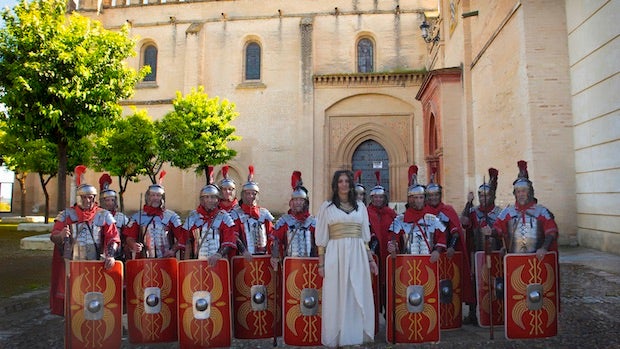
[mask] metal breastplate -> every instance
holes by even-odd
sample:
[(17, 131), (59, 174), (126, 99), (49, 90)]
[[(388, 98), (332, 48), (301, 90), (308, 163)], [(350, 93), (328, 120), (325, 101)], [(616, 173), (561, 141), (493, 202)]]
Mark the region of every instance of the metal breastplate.
[(206, 222), (201, 228), (197, 228), (192, 230), (192, 234), (194, 239), (194, 252), (198, 259), (205, 259), (210, 256), (218, 252), (220, 245), (220, 233), (218, 229), (212, 226), (211, 226)]
[(515, 253), (531, 253), (535, 252), (544, 239), (544, 234), (542, 230), (542, 226), (535, 217), (527, 215), (525, 217), (525, 223), (520, 216), (521, 215), (514, 217), (508, 222), (508, 226), (510, 242), (510, 252)]
[(245, 232), (246, 232), (247, 245), (248, 251), (252, 254), (266, 254), (267, 236), (265, 226), (262, 222), (260, 222), (253, 218), (246, 216), (247, 218), (244, 223)]
[(406, 227), (405, 232), (405, 253), (414, 255), (425, 254), (430, 254), (432, 249), (433, 237), (433, 232), (429, 232), (421, 231), (420, 228), (426, 230), (430, 230), (424, 221), (420, 221), (418, 224), (410, 223), (402, 223)]
[(294, 257), (308, 257), (310, 256), (312, 244), (310, 232), (309, 230), (303, 227), (295, 228), (287, 230), (287, 243), (288, 243), (286, 255)]
[(146, 250), (147, 258), (162, 258), (166, 251), (170, 249), (170, 243), (168, 235), (167, 227), (160, 223), (153, 222), (146, 226), (146, 230), (144, 234), (144, 243)]
[(75, 243), (73, 245), (73, 260), (98, 260), (101, 253), (101, 227), (97, 226), (91, 226), (87, 223), (77, 223), (72, 225), (72, 228), (75, 239)]

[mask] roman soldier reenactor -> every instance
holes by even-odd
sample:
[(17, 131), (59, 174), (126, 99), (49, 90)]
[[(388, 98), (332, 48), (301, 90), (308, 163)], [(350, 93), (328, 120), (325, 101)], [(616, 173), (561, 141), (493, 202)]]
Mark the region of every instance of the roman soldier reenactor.
[(417, 183), (417, 176), (418, 168), (415, 164), (409, 167), (409, 185), (407, 195), (407, 200), (406, 209), (404, 213), (397, 216), (390, 227), (390, 231), (398, 235), (398, 240), (392, 238), (388, 244), (388, 253), (392, 253), (395, 251), (402, 254), (411, 254), (415, 255), (424, 254), (430, 254), (433, 263), (439, 259), (441, 253), (446, 250), (446, 240), (445, 227), (436, 216), (432, 215), (429, 208), (426, 204), (426, 200), (425, 187)]
[(56, 218), (51, 232), (50, 239), (55, 245), (52, 264), (52, 278), (50, 288), (50, 306), (52, 314), (64, 315), (65, 281), (65, 260), (104, 260), (105, 269), (111, 269), (115, 263), (115, 257), (120, 244), (120, 240), (114, 218), (109, 211), (100, 208), (96, 201), (97, 189), (93, 186), (82, 182), (82, 176), (86, 169), (82, 164), (75, 169), (77, 203), (60, 212)]
[[(272, 266), (277, 270), (278, 257), (314, 257), (318, 255), (314, 238), (316, 219), (309, 213), (309, 202), (308, 191), (303, 185), (300, 171), (294, 171), (292, 175), (291, 184), (293, 189), (289, 203), (290, 208), (288, 212), (279, 218), (275, 225), (273, 233), (270, 237), (270, 250), (273, 256), (271, 262)], [(274, 246), (278, 246), (278, 252), (273, 251)]]
[(492, 227), (482, 227), (483, 233), (488, 234), (503, 240), (508, 253), (536, 253), (539, 259), (543, 258), (547, 251), (557, 251), (558, 228), (553, 215), (546, 207), (537, 203), (532, 182), (528, 178), (527, 163), (521, 159), (518, 163), (519, 173), (517, 178), (513, 183), (513, 193), (515, 197), (515, 204), (507, 207), (502, 211)]
[(241, 244), (236, 247), (247, 250), (238, 252), (242, 254), (247, 253), (253, 255), (263, 255), (267, 253), (267, 246), (268, 238), (272, 233), (274, 216), (265, 208), (258, 206), (259, 185), (253, 181), (254, 175), (254, 166), (250, 165), (249, 170), (248, 180), (242, 187), (241, 200), (238, 206), (232, 209), (232, 215), (236, 216), (236, 223), (240, 229), (239, 236)]
[(371, 239), (369, 243), (369, 247), (378, 258), (379, 270), (379, 275), (380, 305), (378, 305), (378, 311), (383, 313), (385, 306), (385, 292), (386, 288), (385, 261), (388, 254), (387, 250), (387, 246), (392, 234), (390, 233), (389, 229), (397, 214), (388, 204), (389, 202), (385, 189), (381, 184), (380, 172), (376, 170), (375, 175), (377, 181), (375, 186), (371, 190), (369, 194), (370, 198), (370, 202), (367, 207), (371, 232)]
[(233, 221), (229, 214), (224, 210), (219, 208), (220, 196), (220, 191), (218, 187), (213, 184), (213, 167), (208, 166), (209, 180), (206, 186), (201, 189), (199, 196), (200, 203), (196, 210), (191, 211), (183, 225), (184, 234), (188, 235), (188, 247), (186, 250), (186, 257), (193, 259), (208, 259), (210, 265), (214, 266), (220, 258), (226, 258), (235, 254), (236, 246), (235, 226)]
[(122, 212), (118, 210), (118, 193), (109, 186), (113, 183), (110, 174), (104, 173), (99, 180), (100, 187), (101, 207), (109, 211), (115, 219), (117, 228), (121, 242), (118, 250), (118, 254), (116, 259), (124, 262), (126, 260), (126, 256), (130, 254), (130, 250), (127, 248), (125, 230), (129, 222), (129, 218)]
[(171, 210), (165, 208), (165, 192), (162, 182), (166, 173), (162, 170), (159, 183), (150, 185), (147, 190), (145, 196), (145, 203), (141, 210), (134, 214), (127, 229), (127, 243), (137, 258), (162, 258), (175, 257), (177, 252), (185, 249), (186, 237), (183, 233), (181, 219), (177, 213)]

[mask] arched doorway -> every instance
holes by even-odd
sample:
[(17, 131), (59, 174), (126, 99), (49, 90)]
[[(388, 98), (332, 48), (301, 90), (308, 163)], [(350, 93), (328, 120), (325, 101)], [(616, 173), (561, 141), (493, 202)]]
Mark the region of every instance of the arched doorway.
[(366, 189), (367, 193), (377, 184), (375, 174), (378, 170), (380, 174), (381, 184), (385, 189), (389, 197), (389, 158), (386, 149), (379, 143), (373, 140), (366, 140), (359, 145), (355, 150), (352, 157), (352, 171), (362, 170), (362, 176), (361, 181)]

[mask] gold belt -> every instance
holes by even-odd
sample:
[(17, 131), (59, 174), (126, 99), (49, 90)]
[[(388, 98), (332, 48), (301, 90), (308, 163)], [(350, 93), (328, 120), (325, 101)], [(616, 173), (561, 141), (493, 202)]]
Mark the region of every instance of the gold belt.
[(329, 239), (338, 239), (350, 237), (355, 238), (361, 238), (362, 226), (358, 223), (337, 223), (329, 225)]

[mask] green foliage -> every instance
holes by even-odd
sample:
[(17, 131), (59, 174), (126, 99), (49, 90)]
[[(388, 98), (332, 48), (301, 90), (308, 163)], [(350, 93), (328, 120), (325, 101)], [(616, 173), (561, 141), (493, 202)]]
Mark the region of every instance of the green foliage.
[[(119, 192), (121, 209), (123, 211), (123, 195), (129, 181), (138, 182), (140, 175), (152, 175), (153, 179), (163, 164), (159, 159), (158, 144), (158, 133), (146, 110), (134, 110), (134, 113), (124, 118), (117, 119), (112, 127), (94, 139), (95, 144), (94, 167), (100, 171), (108, 171), (110, 175), (118, 177), (120, 190)], [(158, 164), (157, 171), (152, 174), (154, 164)]]
[(163, 119), (157, 122), (161, 133), (161, 144), (162, 158), (170, 162), (173, 166), (185, 169), (196, 166), (196, 172), (201, 174), (208, 166), (225, 163), (236, 155), (236, 151), (228, 148), (228, 143), (241, 139), (234, 134), (235, 128), (228, 123), (239, 115), (235, 110), (235, 105), (227, 100), (220, 101), (219, 97), (209, 98), (202, 86), (197, 89), (193, 89), (189, 94), (184, 97), (177, 91), (177, 97), (173, 103), (174, 110), (165, 115)]
[(91, 20), (76, 13), (65, 15), (66, 0), (21, 0), (12, 10), (5, 10), (1, 13), (6, 26), (0, 30), (0, 86), (3, 90), (0, 101), (5, 104), (9, 116), (6, 120), (8, 132), (19, 137), (25, 144), (35, 141), (49, 142), (57, 145), (59, 208), (64, 204), (65, 192), (65, 169), (73, 167), (68, 161), (69, 148), (86, 141), (86, 137), (108, 128), (116, 118), (121, 115), (122, 109), (118, 104), (118, 100), (130, 98), (135, 85), (146, 73), (146, 69), (138, 72), (126, 66), (125, 59), (134, 55), (135, 41), (129, 38), (128, 26), (116, 32), (105, 30), (100, 22)]

